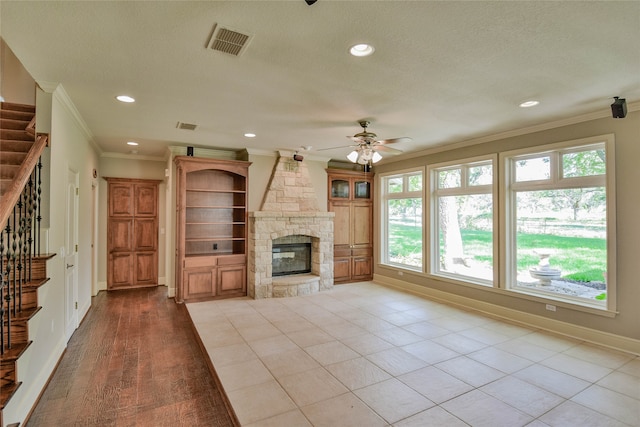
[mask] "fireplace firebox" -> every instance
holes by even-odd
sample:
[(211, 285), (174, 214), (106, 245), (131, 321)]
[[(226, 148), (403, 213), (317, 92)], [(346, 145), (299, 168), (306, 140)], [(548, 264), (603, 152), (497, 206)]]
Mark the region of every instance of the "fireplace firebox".
[(274, 241), (272, 245), (272, 276), (284, 276), (289, 275), (311, 273), (311, 242), (285, 243), (277, 243)]

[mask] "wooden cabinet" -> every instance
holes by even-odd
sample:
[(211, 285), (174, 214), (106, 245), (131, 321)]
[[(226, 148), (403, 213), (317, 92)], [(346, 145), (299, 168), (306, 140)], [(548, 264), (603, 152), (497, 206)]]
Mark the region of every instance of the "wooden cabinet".
[(160, 181), (116, 178), (105, 178), (108, 183), (108, 192), (107, 251), (108, 255), (107, 266), (107, 290), (122, 289), (145, 286), (156, 286), (158, 277), (158, 185)]
[(373, 205), (372, 201), (373, 189), (373, 174), (369, 173), (328, 169), (328, 210), (335, 213), (334, 224), (334, 283), (341, 283), (364, 280), (371, 280), (373, 276)]
[(180, 302), (241, 296), (246, 296), (247, 183), (249, 162), (179, 156), (174, 159), (177, 169), (176, 280), (176, 301)]

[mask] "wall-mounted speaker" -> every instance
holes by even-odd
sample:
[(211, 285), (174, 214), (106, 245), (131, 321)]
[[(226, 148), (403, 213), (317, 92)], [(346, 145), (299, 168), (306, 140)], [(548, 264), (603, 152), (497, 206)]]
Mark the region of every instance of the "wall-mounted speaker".
[(626, 99), (617, 97), (614, 97), (614, 101), (611, 105), (612, 115), (613, 118), (623, 118), (625, 117), (627, 112)]

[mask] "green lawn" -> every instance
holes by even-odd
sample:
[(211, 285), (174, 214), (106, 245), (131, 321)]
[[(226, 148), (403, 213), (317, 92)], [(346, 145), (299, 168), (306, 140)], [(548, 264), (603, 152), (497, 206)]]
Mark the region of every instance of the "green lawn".
[[(606, 240), (599, 238), (566, 237), (541, 234), (518, 234), (517, 238), (518, 254), (518, 271), (524, 271), (538, 264), (539, 258), (535, 251), (537, 249), (552, 249), (551, 266), (560, 269), (564, 278), (584, 282), (596, 281), (602, 282), (604, 273), (606, 269)], [(421, 228), (395, 223), (390, 223), (390, 253), (402, 257), (408, 257), (422, 248), (421, 235)], [(470, 230), (461, 230), (465, 255), (478, 261), (491, 262), (491, 233), (486, 231)]]

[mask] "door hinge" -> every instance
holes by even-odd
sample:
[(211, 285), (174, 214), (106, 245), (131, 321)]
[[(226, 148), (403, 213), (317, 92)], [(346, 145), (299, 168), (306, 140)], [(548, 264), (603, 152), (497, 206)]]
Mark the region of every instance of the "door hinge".
[(76, 243), (75, 248), (75, 252), (78, 252), (78, 246)]
[(75, 304), (75, 308), (77, 311), (78, 307), (78, 304), (76, 300)]
[(79, 196), (79, 189), (77, 186), (75, 190), (77, 191), (75, 191), (77, 196), (78, 194)]

